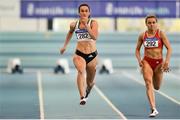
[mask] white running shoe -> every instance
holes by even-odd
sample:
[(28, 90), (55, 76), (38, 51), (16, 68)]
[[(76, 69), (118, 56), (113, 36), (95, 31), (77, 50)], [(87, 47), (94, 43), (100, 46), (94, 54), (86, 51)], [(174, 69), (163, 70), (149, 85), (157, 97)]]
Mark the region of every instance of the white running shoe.
[(156, 110), (158, 109), (153, 109), (149, 116), (150, 117), (154, 117), (160, 113)]
[(82, 97), (80, 100), (80, 105), (85, 105), (86, 103), (86, 98)]

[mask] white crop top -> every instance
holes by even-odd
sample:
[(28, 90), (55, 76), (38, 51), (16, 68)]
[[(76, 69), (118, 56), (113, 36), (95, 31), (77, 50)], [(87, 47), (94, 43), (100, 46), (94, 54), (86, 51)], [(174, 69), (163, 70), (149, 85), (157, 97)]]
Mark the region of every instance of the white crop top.
[[(75, 32), (77, 39), (77, 41), (94, 41), (91, 37), (88, 31), (86, 30), (88, 29), (80, 29), (79, 27), (80, 23), (79, 25), (80, 21), (78, 20), (75, 27)], [(90, 25), (92, 20), (90, 19), (89, 18), (88, 25), (89, 27)]]

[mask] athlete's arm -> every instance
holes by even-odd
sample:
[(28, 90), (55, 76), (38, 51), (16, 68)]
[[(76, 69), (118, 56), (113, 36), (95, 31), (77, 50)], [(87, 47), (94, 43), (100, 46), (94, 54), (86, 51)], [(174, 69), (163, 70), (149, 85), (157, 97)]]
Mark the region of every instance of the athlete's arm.
[(68, 44), (71, 39), (75, 29), (76, 22), (72, 22), (70, 25), (70, 28), (66, 36), (66, 39), (64, 45), (60, 50), (60, 53), (63, 54), (66, 49), (66, 48)]
[[(90, 26), (88, 26), (87, 22), (84, 22), (84, 24), (86, 28), (89, 33), (91, 38), (94, 40), (96, 40), (98, 36), (98, 25), (97, 21), (93, 20), (92, 21), (92, 22)], [(83, 20), (82, 19), (82, 21), (83, 21)]]
[(140, 67), (142, 67), (142, 62), (140, 54), (140, 51), (143, 41), (142, 37), (143, 39), (143, 33), (139, 35), (136, 47), (135, 54), (138, 61)]
[(165, 46), (167, 50), (166, 57), (164, 62), (162, 66), (162, 69), (165, 71), (169, 70), (169, 68), (170, 58), (172, 53), (172, 49), (169, 41), (165, 33), (161, 31), (160, 32), (160, 36), (162, 39), (163, 43)]

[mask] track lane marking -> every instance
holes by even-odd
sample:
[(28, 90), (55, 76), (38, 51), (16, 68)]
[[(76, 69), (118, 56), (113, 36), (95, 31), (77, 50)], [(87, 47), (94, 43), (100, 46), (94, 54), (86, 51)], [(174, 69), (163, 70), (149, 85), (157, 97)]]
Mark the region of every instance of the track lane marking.
[(44, 118), (44, 106), (43, 93), (42, 80), (42, 75), (40, 71), (37, 71), (37, 76), (38, 88), (39, 102), (40, 106), (39, 104), (40, 112), (40, 119), (43, 120), (44, 120), (45, 116)]
[(106, 101), (108, 105), (122, 118), (119, 119), (127, 120), (127, 119), (123, 114), (123, 113), (118, 110), (115, 106), (105, 95), (96, 85), (94, 87), (97, 92), (105, 101), (105, 103)]
[[(145, 86), (145, 84), (137, 79), (137, 78), (125, 71), (121, 71), (121, 73), (125, 76), (138, 83), (144, 86)], [(180, 105), (180, 101), (177, 100), (169, 96), (163, 92), (158, 90), (159, 91), (155, 90), (157, 92), (166, 98), (175, 103), (179, 105)]]

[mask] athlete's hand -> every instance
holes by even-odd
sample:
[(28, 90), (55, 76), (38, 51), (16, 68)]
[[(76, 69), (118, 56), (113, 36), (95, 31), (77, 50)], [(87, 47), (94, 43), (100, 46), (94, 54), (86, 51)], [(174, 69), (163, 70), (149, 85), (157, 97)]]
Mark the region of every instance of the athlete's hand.
[(143, 65), (143, 61), (141, 61), (143, 60), (139, 61), (139, 67), (141, 67), (142, 69)]
[(161, 69), (163, 72), (169, 72), (170, 70), (169, 66), (169, 62), (168, 61), (164, 61), (166, 62), (163, 62)]
[(64, 47), (60, 49), (60, 53), (63, 54), (65, 52), (66, 48)]

